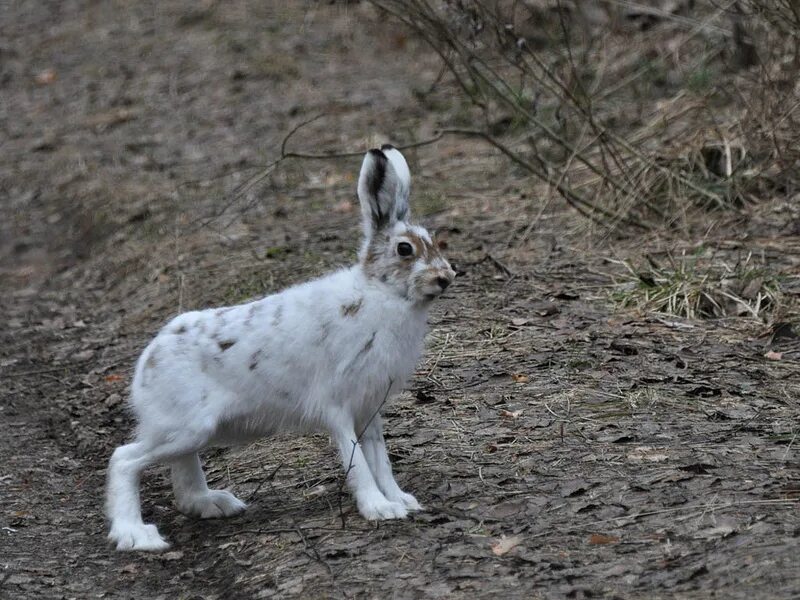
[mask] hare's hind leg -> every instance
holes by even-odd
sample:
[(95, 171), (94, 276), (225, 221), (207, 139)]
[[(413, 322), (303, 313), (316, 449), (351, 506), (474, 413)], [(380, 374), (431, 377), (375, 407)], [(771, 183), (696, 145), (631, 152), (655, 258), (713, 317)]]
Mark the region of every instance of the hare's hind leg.
[(166, 435), (142, 438), (135, 442), (117, 448), (111, 458), (108, 470), (107, 497), (106, 510), (111, 523), (109, 539), (116, 544), (117, 550), (133, 550), (162, 551), (170, 546), (160, 535), (155, 525), (143, 523), (141, 512), (139, 489), (141, 472), (149, 465), (170, 462), (176, 458), (196, 451), (206, 445), (209, 436), (207, 431), (189, 431), (179, 434), (173, 431), (165, 443)]
[(150, 449), (144, 442), (140, 441), (118, 447), (111, 457), (108, 470), (106, 511), (112, 524), (108, 538), (116, 544), (116, 550), (133, 550), (162, 551), (170, 546), (159, 534), (155, 525), (143, 523), (141, 513), (139, 487), (141, 471), (151, 462)]
[(205, 518), (215, 518), (232, 516), (245, 510), (246, 504), (227, 491), (221, 490), (209, 490), (198, 454), (194, 452), (179, 457), (171, 461), (172, 482), (176, 500), (176, 505), (181, 512)]

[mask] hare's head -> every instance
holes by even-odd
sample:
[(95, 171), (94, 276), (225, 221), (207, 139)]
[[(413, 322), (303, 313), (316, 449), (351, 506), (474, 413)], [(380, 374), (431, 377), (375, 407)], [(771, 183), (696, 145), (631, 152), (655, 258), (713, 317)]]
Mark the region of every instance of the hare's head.
[(436, 298), (454, 281), (455, 273), (448, 262), (442, 255), (437, 244), (424, 228), (409, 222), (410, 173), (403, 155), (389, 144), (377, 149), (370, 150), (364, 158), (358, 182), (358, 195), (361, 207), (365, 239), (360, 254), (360, 261), (366, 275), (386, 285), (403, 298), (416, 303), (427, 302)]

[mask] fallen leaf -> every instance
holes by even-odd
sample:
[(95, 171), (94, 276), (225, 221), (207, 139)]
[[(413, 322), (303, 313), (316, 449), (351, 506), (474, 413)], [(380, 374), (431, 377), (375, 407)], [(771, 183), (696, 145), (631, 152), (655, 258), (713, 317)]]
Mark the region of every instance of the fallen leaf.
[(522, 543), (523, 539), (521, 535), (509, 537), (503, 536), (501, 539), (491, 545), (492, 552), (498, 556), (502, 556), (506, 554), (514, 548)]
[(347, 213), (353, 211), (353, 204), (347, 200), (343, 200), (335, 205), (333, 208), (333, 211), (339, 213)]
[(511, 375), (512, 379), (517, 383), (526, 383), (529, 381), (529, 377), (527, 375), (516, 373), (515, 373)]
[(184, 552), (179, 550), (171, 551), (163, 554), (161, 557), (164, 560), (178, 560), (184, 557)]
[(95, 352), (93, 349), (89, 348), (82, 351), (76, 353), (71, 357), (77, 361), (83, 361), (88, 360), (94, 356)]
[(611, 535), (597, 534), (592, 534), (589, 539), (589, 544), (598, 545), (604, 545), (617, 543), (621, 540), (619, 537)]
[(669, 458), (667, 454), (663, 452), (664, 448), (647, 447), (644, 446), (640, 447), (636, 447), (632, 452), (628, 454), (628, 460), (637, 461), (660, 462), (668, 459)]
[(120, 381), (124, 378), (120, 375), (116, 374), (110, 374), (105, 377), (105, 381), (110, 383)]
[(136, 564), (134, 563), (129, 563), (121, 568), (119, 572), (133, 574), (137, 572), (138, 568)]
[(777, 361), (782, 360), (782, 352), (770, 351), (769, 351), (765, 353), (764, 357), (769, 360)]
[(523, 326), (527, 324), (530, 320), (526, 318), (514, 318), (511, 323), (515, 326)]
[(109, 407), (113, 406), (119, 403), (122, 399), (119, 393), (112, 393), (106, 398), (105, 403), (106, 406)]
[(560, 312), (559, 307), (554, 303), (545, 301), (536, 304), (533, 308), (534, 312), (541, 316), (548, 316), (556, 314)]
[(326, 486), (321, 484), (303, 492), (303, 496), (306, 498), (322, 496), (328, 491)]
[(499, 411), (500, 416), (505, 418), (516, 419), (522, 415), (523, 410), (510, 411), (504, 409)]
[(52, 83), (56, 80), (56, 72), (53, 68), (48, 68), (36, 74), (34, 79), (37, 84), (42, 85), (48, 85)]

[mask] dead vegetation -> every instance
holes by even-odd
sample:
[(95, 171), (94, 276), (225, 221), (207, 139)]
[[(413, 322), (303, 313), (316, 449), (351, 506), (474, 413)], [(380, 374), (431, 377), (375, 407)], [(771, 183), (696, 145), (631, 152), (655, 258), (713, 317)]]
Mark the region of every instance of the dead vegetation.
[[(380, 7), (424, 39), (440, 57), (444, 69), (457, 83), (462, 110), (455, 123), (490, 143), (526, 172), (555, 189), (576, 211), (607, 228), (691, 227), (697, 210), (737, 210), (772, 190), (796, 189), (794, 167), (798, 159), (796, 31), (789, 26), (796, 14), (790, 3), (736, 2), (580, 2), (543, 0), (523, 2), (475, 0), (431, 3), (420, 0), (373, 0)], [(436, 85), (423, 95), (431, 103), (436, 96)]]
[(619, 284), (611, 297), (623, 308), (633, 307), (643, 312), (652, 311), (692, 319), (748, 316), (768, 323), (773, 315), (783, 315), (789, 310), (784, 302), (779, 280), (764, 263), (758, 265), (758, 260), (751, 254), (733, 265), (704, 255), (702, 248), (693, 255), (668, 256), (663, 264), (658, 264), (652, 257), (647, 257), (647, 264), (637, 269), (626, 261), (618, 261), (627, 270), (626, 282)]

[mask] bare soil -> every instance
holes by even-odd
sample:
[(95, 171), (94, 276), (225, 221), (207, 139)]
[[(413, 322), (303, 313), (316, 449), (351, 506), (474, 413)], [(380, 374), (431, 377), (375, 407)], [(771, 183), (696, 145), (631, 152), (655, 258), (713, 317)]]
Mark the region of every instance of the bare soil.
[(106, 461), (133, 428), (124, 404), (133, 362), (160, 324), (181, 310), (236, 302), (281, 288), (352, 260), (359, 241), (353, 189), (359, 158), (287, 162), (246, 191), (239, 187), (277, 156), (287, 131), (320, 114), (290, 140), (291, 149), (309, 152), (361, 151), (379, 142), (410, 143), (428, 136), (458, 111), (445, 80), (428, 96), (441, 65), (422, 43), (365, 4), (237, 3), (5, 2), (0, 9), (0, 317), (3, 323), (0, 359), (0, 598), (800, 598), (799, 350), (794, 332), (743, 318), (696, 321), (616, 309), (609, 297), (620, 266), (607, 260), (696, 250), (699, 243), (733, 258), (753, 252), (783, 276), (787, 295), (800, 294), (800, 237), (792, 198), (768, 198), (745, 218), (713, 216), (715, 226), (699, 239), (664, 233), (629, 240), (595, 231), (483, 145), (451, 138), (407, 152), (415, 178), (414, 205), (422, 222), (448, 233), (448, 254), (460, 272), (456, 283), (432, 312), (428, 351), (409, 389), (386, 410), (387, 437), (399, 481), (428, 508), (408, 520), (373, 524), (361, 520), (341, 486), (341, 466), (324, 436), (282, 437), (204, 456), (211, 485), (231, 488), (251, 505), (243, 516), (221, 521), (196, 521), (173, 509), (166, 472), (155, 468), (143, 479), (143, 511), (174, 544), (162, 555), (115, 553), (107, 544), (102, 505)]

